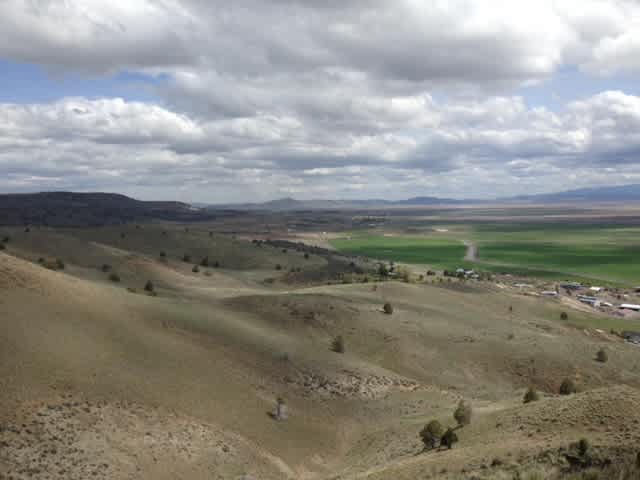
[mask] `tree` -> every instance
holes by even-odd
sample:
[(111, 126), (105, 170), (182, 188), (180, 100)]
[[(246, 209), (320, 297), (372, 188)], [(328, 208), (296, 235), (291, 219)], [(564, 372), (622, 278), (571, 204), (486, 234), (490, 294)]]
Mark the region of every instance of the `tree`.
[(601, 349), (597, 352), (596, 359), (597, 361), (602, 363), (606, 363), (608, 360), (608, 356), (607, 352), (603, 349)]
[(162, 251), (161, 251), (159, 255), (162, 258), (166, 258), (166, 252)]
[(144, 290), (148, 292), (154, 292), (154, 287), (153, 283), (149, 280), (145, 285)]
[(64, 270), (65, 268), (65, 263), (60, 259), (56, 259), (55, 264), (55, 268), (58, 270)]
[(198, 273), (200, 270), (198, 265), (194, 265), (192, 269), (193, 274), (194, 273)]
[(442, 437), (441, 442), (441, 444), (449, 449), (453, 448), (453, 445), (458, 442), (458, 437), (454, 430), (450, 428), (449, 427)]
[(183, 262), (188, 263), (192, 262), (191, 261), (191, 256), (185, 253), (182, 258)]
[(109, 280), (112, 282), (116, 283), (120, 282), (120, 278), (118, 274), (114, 272), (112, 272), (109, 276)]
[(4, 243), (0, 243), (0, 250), (5, 250), (6, 248)]
[(111, 271), (111, 266), (107, 264), (103, 264), (101, 268), (101, 270), (103, 273), (107, 273), (107, 272)]
[(207, 256), (201, 260), (200, 265), (204, 267), (208, 267), (209, 265), (209, 257)]
[(332, 350), (337, 353), (344, 353), (345, 349), (344, 340), (342, 336), (338, 336), (336, 337), (335, 337), (332, 343)]
[(379, 276), (384, 278), (388, 277), (389, 273), (389, 271), (386, 266), (382, 263), (380, 263), (378, 268), (378, 272)]
[(308, 253), (304, 253), (304, 259), (309, 259), (309, 255)]
[(464, 400), (461, 400), (458, 405), (458, 406), (454, 412), (454, 418), (459, 426), (463, 426), (471, 424), (472, 413), (472, 409), (471, 405), (465, 403)]
[(564, 321), (568, 320), (568, 314), (566, 312), (562, 312), (560, 315), (560, 319)]
[(389, 315), (393, 314), (394, 310), (392, 305), (388, 302), (386, 302), (383, 307), (383, 310), (385, 314)]
[(526, 392), (523, 399), (523, 403), (528, 403), (536, 401), (540, 400), (539, 399), (539, 395), (537, 391), (536, 391), (534, 387), (530, 387)]
[(577, 392), (577, 388), (573, 380), (569, 379), (565, 379), (561, 384), (559, 389), (559, 393), (562, 395), (568, 395), (573, 394)]
[(439, 445), (443, 435), (443, 428), (439, 421), (435, 420), (432, 420), (421, 430), (420, 435), (422, 441), (424, 445), (425, 449), (431, 449), (435, 448)]
[(279, 264), (276, 264), (275, 267), (276, 270), (281, 270), (282, 268), (283, 267)]

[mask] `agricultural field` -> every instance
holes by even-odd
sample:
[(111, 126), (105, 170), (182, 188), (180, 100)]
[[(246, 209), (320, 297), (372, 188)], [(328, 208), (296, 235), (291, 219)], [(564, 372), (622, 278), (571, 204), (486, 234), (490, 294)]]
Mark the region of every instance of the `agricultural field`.
[[(523, 223), (501, 224), (472, 224), (447, 228), (425, 230), (421, 233), (398, 233), (388, 237), (378, 232), (356, 234), (335, 239), (332, 243), (338, 251), (392, 261), (428, 265), (441, 268), (469, 267), (487, 271), (511, 273), (552, 280), (561, 279), (579, 279), (625, 285), (640, 285), (640, 227), (629, 225), (587, 225)], [(474, 246), (473, 259), (465, 257), (466, 243)]]

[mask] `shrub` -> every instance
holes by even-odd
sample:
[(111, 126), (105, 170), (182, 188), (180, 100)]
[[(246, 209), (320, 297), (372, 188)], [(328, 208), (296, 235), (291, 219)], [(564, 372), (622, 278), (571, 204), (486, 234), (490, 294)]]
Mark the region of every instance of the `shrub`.
[(449, 427), (443, 435), (441, 440), (441, 444), (449, 449), (453, 448), (453, 445), (458, 442), (458, 437), (454, 430), (450, 428)]
[(384, 304), (383, 309), (384, 313), (388, 315), (394, 314), (393, 313), (394, 310), (392, 305), (388, 302)]
[(432, 420), (421, 430), (420, 435), (422, 441), (424, 445), (425, 449), (431, 449), (435, 448), (439, 445), (444, 433), (443, 428), (439, 421), (435, 420)]
[(182, 258), (183, 262), (188, 263), (192, 262), (191, 261), (191, 256), (185, 253)]
[(220, 265), (219, 261), (215, 261), (213, 266), (215, 267), (213, 268), (219, 268), (220, 266)]
[(565, 379), (561, 384), (559, 389), (559, 393), (562, 395), (568, 395), (573, 394), (577, 392), (577, 388), (573, 380), (569, 379)]
[(45, 260), (43, 257), (39, 257), (37, 262), (39, 263), (37, 264), (42, 264), (46, 261)]
[(4, 243), (0, 243), (0, 250), (5, 250), (6, 248)]
[(282, 268), (283, 267), (279, 264), (276, 264), (275, 267), (276, 270), (281, 270)]
[(282, 249), (282, 253), (285, 254), (287, 254), (287, 249)]
[(207, 256), (201, 260), (200, 265), (204, 267), (208, 267), (209, 265), (209, 257)]
[(194, 265), (192, 269), (193, 274), (194, 273), (198, 273), (200, 270), (198, 265)]
[(472, 409), (471, 405), (467, 404), (462, 400), (458, 403), (458, 406), (454, 412), (454, 418), (459, 426), (463, 426), (471, 424), (472, 413)]
[(568, 314), (566, 312), (562, 312), (560, 315), (560, 319), (565, 321), (568, 320)]
[(101, 268), (101, 270), (103, 273), (107, 273), (107, 272), (111, 271), (111, 266), (107, 264), (103, 264)]
[(342, 336), (338, 336), (334, 338), (334, 339), (331, 346), (333, 351), (337, 353), (344, 353), (345, 351), (345, 347), (344, 340)]
[(121, 233), (120, 236), (121, 239), (124, 239), (126, 235), (124, 234), (126, 233)]
[(60, 259), (56, 259), (55, 264), (57, 270), (64, 270), (65, 268), (65, 263)]
[(381, 263), (380, 262), (378, 269), (378, 273), (381, 277), (385, 278), (389, 275), (389, 271), (385, 265)]
[(532, 402), (540, 400), (539, 399), (539, 395), (537, 391), (532, 387), (530, 387), (526, 392), (523, 398), (523, 403), (528, 403)]
[(577, 444), (577, 448), (578, 452), (581, 457), (585, 457), (589, 452), (590, 448), (590, 444), (586, 438), (581, 438)]
[(598, 362), (605, 363), (608, 361), (608, 356), (607, 352), (603, 349), (601, 349), (597, 352), (596, 357), (596, 359)]
[(4, 236), (2, 239), (2, 243), (5, 244), (10, 242), (10, 237), (8, 236)]
[(144, 290), (148, 292), (154, 292), (154, 287), (153, 283), (149, 280), (145, 285)]
[(166, 252), (162, 251), (161, 251), (159, 255), (162, 258), (166, 258)]
[(118, 274), (114, 272), (112, 272), (109, 276), (109, 280), (115, 283), (116, 283), (120, 282), (120, 278)]

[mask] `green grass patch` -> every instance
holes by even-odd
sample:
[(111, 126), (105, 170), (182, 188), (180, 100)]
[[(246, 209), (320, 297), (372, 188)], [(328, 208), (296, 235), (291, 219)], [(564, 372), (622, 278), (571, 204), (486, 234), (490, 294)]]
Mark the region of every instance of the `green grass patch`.
[(416, 264), (424, 264), (447, 268), (457, 264), (461, 264), (466, 252), (466, 248), (460, 241), (448, 239), (437, 239), (406, 236), (397, 236), (389, 237), (373, 235), (362, 235), (332, 240), (332, 245), (337, 249), (346, 253), (365, 256), (378, 259)]

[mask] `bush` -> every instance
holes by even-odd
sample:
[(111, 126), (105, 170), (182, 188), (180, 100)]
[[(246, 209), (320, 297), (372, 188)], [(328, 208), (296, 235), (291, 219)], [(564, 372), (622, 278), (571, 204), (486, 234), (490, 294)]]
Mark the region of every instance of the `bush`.
[(420, 435), (422, 441), (424, 445), (425, 449), (431, 449), (435, 448), (439, 445), (444, 433), (443, 428), (439, 421), (435, 420), (432, 420), (421, 430)]
[(276, 264), (275, 267), (276, 270), (281, 270), (282, 268), (283, 267), (279, 264)]
[(191, 261), (191, 256), (185, 253), (182, 258), (183, 262), (188, 263), (192, 262)]
[(565, 321), (568, 320), (568, 314), (566, 312), (562, 312), (560, 315), (560, 319)]
[(394, 310), (392, 305), (388, 302), (384, 304), (383, 309), (384, 313), (388, 315), (394, 314), (393, 313)]
[(200, 270), (198, 265), (194, 265), (192, 269), (193, 274), (194, 273), (198, 273)]
[(55, 264), (57, 270), (64, 270), (65, 268), (65, 263), (60, 259), (56, 259)]
[(528, 403), (532, 402), (540, 400), (539, 399), (539, 395), (537, 391), (532, 387), (530, 387), (526, 392), (523, 398), (523, 403)]
[(380, 262), (378, 269), (378, 274), (379, 276), (384, 278), (388, 277), (389, 273), (389, 271), (385, 265), (381, 263)]
[(577, 388), (573, 380), (569, 379), (565, 379), (561, 384), (559, 389), (559, 393), (562, 395), (568, 395), (573, 394), (577, 392)]
[(204, 267), (208, 267), (209, 265), (209, 257), (207, 256), (201, 260), (200, 265)]
[(601, 349), (597, 352), (596, 357), (596, 359), (598, 362), (605, 363), (608, 361), (608, 356), (607, 352), (603, 349)]
[(119, 283), (120, 282), (120, 278), (118, 274), (114, 272), (109, 275), (109, 280), (115, 283)]
[(2, 243), (5, 244), (10, 242), (10, 237), (8, 236), (4, 236), (2, 239)]
[(215, 267), (213, 268), (219, 268), (220, 266), (220, 265), (219, 261), (215, 261), (213, 266)]
[(154, 285), (149, 279), (145, 285), (144, 290), (151, 293), (152, 292), (154, 292)]
[(338, 336), (334, 338), (334, 339), (331, 346), (332, 350), (337, 353), (344, 353), (345, 349), (344, 340), (342, 336)]
[(462, 400), (458, 403), (458, 406), (454, 412), (454, 418), (459, 426), (463, 426), (471, 424), (472, 413), (472, 409), (471, 405), (467, 404)]
[(458, 437), (454, 430), (450, 428), (449, 427), (442, 437), (441, 441), (441, 445), (446, 447), (449, 449), (453, 448), (453, 445), (458, 442)]
[(4, 243), (0, 243), (0, 250), (5, 250), (6, 248)]
[(162, 258), (166, 258), (166, 252), (162, 251), (161, 251), (159, 255)]
[(307, 253), (305, 253), (304, 256), (305, 259), (309, 259), (309, 254)]
[(104, 273), (106, 273), (110, 271), (111, 270), (111, 266), (107, 264), (103, 264), (101, 268), (101, 271)]

